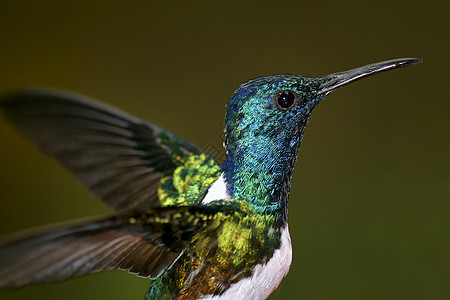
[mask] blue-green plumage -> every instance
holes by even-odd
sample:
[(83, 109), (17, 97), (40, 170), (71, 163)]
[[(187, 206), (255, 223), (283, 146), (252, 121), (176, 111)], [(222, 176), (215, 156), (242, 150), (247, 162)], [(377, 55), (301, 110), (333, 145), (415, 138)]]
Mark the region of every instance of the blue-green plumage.
[[(313, 109), (323, 96), (316, 95), (322, 80), (321, 78), (306, 78), (301, 76), (285, 75), (278, 75), (259, 78), (245, 83), (234, 93), (227, 106), (226, 120), (225, 124), (227, 157), (222, 166), (233, 198), (245, 199), (254, 204), (256, 209), (274, 214), (279, 214), (283, 221), (287, 221), (287, 210), (283, 208), (288, 196), (291, 176), (306, 125)], [(289, 109), (280, 109), (276, 104), (279, 91), (288, 91), (293, 93), (295, 104)]]
[(120, 269), (153, 279), (145, 299), (266, 299), (279, 284), (288, 271), (292, 260), (292, 252), (288, 226), (288, 201), (293, 170), (306, 126), (313, 109), (332, 91), (358, 79), (383, 71), (418, 63), (419, 59), (396, 59), (318, 78), (289, 75), (267, 76), (252, 80), (240, 86), (228, 102), (225, 120), (225, 145), (227, 153), (225, 161), (220, 164), (202, 150), (171, 132), (151, 123), (134, 118), (121, 112), (76, 95), (46, 90), (27, 90), (7, 95), (1, 99), (0, 106), (6, 117), (43, 151), (54, 157), (67, 167), (101, 199), (117, 211), (117, 215), (91, 222), (56, 229), (9, 242), (0, 245), (0, 288), (14, 288), (32, 284), (59, 281), (107, 270)]

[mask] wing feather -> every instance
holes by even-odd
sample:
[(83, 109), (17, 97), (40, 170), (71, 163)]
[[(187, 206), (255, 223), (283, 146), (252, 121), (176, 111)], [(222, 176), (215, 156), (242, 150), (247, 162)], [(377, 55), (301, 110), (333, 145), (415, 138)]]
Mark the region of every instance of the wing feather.
[(94, 273), (116, 269), (123, 270), (145, 277), (156, 278), (173, 265), (183, 252), (188, 248), (193, 237), (198, 234), (202, 235), (204, 231), (215, 232), (214, 228), (208, 228), (208, 224), (216, 224), (215, 228), (221, 224), (214, 219), (225, 214), (233, 215), (236, 211), (236, 205), (219, 203), (205, 206), (160, 207), (144, 211), (136, 211), (87, 223), (59, 228), (8, 242), (0, 245), (0, 288), (16, 288), (31, 284), (57, 282)]
[(180, 163), (175, 157), (202, 153), (197, 147), (174, 134), (151, 123), (140, 120), (114, 109), (77, 95), (52, 90), (38, 89), (30, 89), (7, 95), (0, 99), (0, 106), (6, 117), (45, 153), (54, 157), (73, 172), (82, 181), (90, 187), (97, 196), (118, 211), (124, 211), (130, 209), (156, 207), (160, 205), (157, 192), (161, 176), (171, 174)]
[(11, 242), (0, 246), (0, 288), (16, 288), (26, 285), (40, 283), (57, 282), (98, 272), (116, 269), (126, 270), (144, 277), (157, 277), (179, 256), (179, 252), (171, 252), (159, 246), (158, 239), (162, 233), (146, 232), (144, 238), (142, 225), (125, 223), (124, 219), (114, 217), (91, 223), (62, 228)]

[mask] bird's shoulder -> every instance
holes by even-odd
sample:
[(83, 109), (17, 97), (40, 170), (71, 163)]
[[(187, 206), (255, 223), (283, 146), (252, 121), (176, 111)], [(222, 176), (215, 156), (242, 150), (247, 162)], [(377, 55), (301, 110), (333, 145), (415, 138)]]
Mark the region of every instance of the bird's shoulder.
[[(202, 152), (200, 153), (192, 153), (182, 156), (174, 154), (172, 159), (177, 165), (173, 172), (169, 172), (164, 176), (162, 176), (160, 186), (158, 187), (157, 194), (162, 206), (174, 206), (193, 205), (200, 204), (207, 194), (209, 189), (220, 177), (222, 170), (219, 164), (208, 154)], [(222, 199), (213, 199), (217, 201)]]

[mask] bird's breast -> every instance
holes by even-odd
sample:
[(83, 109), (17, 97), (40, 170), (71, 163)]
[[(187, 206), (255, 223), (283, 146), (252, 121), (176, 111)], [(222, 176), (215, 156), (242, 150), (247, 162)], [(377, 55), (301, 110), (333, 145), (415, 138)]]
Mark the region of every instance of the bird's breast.
[(208, 295), (201, 298), (202, 299), (206, 299), (223, 300), (228, 299), (232, 300), (241, 299), (266, 299), (279, 285), (288, 272), (292, 261), (292, 248), (291, 239), (287, 225), (282, 231), (280, 248), (276, 249), (271, 259), (267, 263), (256, 265), (251, 276), (243, 279), (232, 285), (221, 295)]

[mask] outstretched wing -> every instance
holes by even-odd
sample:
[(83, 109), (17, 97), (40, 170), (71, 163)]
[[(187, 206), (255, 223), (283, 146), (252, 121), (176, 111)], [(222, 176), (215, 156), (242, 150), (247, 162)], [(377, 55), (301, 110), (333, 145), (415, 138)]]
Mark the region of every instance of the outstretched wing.
[(142, 211), (73, 226), (58, 229), (24, 238), (0, 245), (0, 288), (17, 288), (25, 285), (60, 281), (108, 270), (119, 269), (142, 276), (154, 278), (159, 276), (173, 264), (187, 246), (194, 235), (198, 233), (214, 221), (215, 209), (183, 206), (184, 207), (159, 207), (146, 212)]
[(119, 211), (131, 209), (156, 207), (160, 205), (157, 193), (161, 177), (170, 175), (188, 154), (201, 154), (200, 149), (171, 132), (163, 129), (151, 123), (140, 120), (114, 109), (76, 95), (53, 90), (31, 89), (10, 94), (0, 98), (0, 106), (6, 117), (45, 153), (54, 157), (76, 174), (78, 178), (90, 187), (96, 195), (113, 208)]

